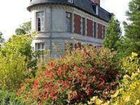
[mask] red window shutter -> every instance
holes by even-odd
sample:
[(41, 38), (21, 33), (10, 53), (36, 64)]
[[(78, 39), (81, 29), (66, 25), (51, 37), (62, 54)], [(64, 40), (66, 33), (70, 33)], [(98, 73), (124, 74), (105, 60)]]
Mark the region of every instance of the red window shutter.
[(98, 38), (101, 39), (102, 39), (102, 25), (100, 24), (98, 24)]
[(80, 34), (81, 28), (81, 16), (75, 14), (74, 17), (74, 32), (78, 34)]
[(97, 29), (98, 27), (97, 31), (98, 30), (97, 34), (97, 38), (101, 37), (100, 36), (100, 24), (98, 23)]
[(95, 32), (94, 27), (94, 21), (92, 21), (92, 35), (94, 38), (94, 30)]
[(103, 26), (103, 39), (105, 36), (105, 26)]
[(104, 25), (100, 24), (101, 30), (101, 34), (100, 32), (101, 36), (100, 34), (100, 39), (103, 39), (103, 26)]
[(87, 20), (87, 36), (93, 37), (93, 21), (88, 19)]

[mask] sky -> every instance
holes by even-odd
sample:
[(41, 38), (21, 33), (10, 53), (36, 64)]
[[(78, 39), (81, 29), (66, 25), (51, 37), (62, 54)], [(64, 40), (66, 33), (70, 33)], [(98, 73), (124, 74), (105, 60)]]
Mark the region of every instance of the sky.
[[(14, 33), (16, 28), (20, 26), (19, 25), (23, 23), (24, 22), (31, 20), (31, 16), (29, 12), (27, 10), (27, 6), (29, 5), (29, 1), (31, 0), (1, 0), (0, 7), (0, 32), (2, 32), (4, 36), (4, 37), (6, 40), (11, 37)], [(127, 16), (126, 18), (125, 14), (128, 9), (128, 4), (130, 0), (101, 0), (101, 6), (108, 11), (115, 14), (117, 19), (122, 23), (122, 22), (126, 20)]]

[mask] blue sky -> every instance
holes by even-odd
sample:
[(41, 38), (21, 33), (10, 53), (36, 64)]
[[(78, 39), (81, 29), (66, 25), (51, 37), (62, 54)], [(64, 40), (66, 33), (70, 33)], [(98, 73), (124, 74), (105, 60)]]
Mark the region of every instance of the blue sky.
[[(7, 39), (13, 35), (15, 30), (18, 26), (24, 22), (29, 21), (31, 17), (29, 12), (28, 12), (26, 8), (28, 5), (30, 0), (2, 0), (0, 4), (0, 31), (4, 34), (4, 38)], [(122, 22), (126, 20), (126, 18), (125, 14), (128, 9), (128, 4), (130, 0), (101, 0), (101, 6), (110, 12), (114, 13), (119, 21)]]

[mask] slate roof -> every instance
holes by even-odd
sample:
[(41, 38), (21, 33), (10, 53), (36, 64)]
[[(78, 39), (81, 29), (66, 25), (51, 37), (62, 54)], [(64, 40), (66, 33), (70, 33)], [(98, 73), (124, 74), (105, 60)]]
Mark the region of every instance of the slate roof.
[(109, 21), (112, 15), (110, 14), (112, 13), (110, 13), (104, 9), (99, 6), (99, 11), (98, 9), (99, 13), (100, 14), (96, 15), (96, 4), (93, 3), (89, 0), (72, 0), (75, 2), (73, 3), (69, 3), (68, 0), (31, 0), (30, 4), (27, 9), (29, 10), (33, 7), (37, 5), (41, 5), (52, 4), (59, 4), (72, 6), (77, 8), (81, 10), (97, 17), (107, 22)]

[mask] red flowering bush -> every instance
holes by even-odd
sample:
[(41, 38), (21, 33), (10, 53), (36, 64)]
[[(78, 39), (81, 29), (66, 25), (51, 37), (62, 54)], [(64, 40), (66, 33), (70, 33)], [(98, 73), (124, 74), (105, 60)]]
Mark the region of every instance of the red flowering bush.
[(51, 104), (56, 105), (62, 105), (75, 104), (81, 102), (85, 103), (89, 99), (94, 96), (98, 96), (100, 98), (107, 99), (105, 100), (110, 99), (110, 97), (111, 93), (115, 90), (118, 84), (117, 80), (120, 78), (119, 70), (120, 70), (118, 61), (117, 61), (115, 57), (115, 53), (113, 53), (109, 50), (104, 48), (99, 48), (97, 49), (93, 47), (83, 47), (85, 48), (77, 49), (76, 50), (59, 59), (49, 62), (46, 68), (46, 70), (40, 71), (33, 81), (29, 82), (29, 81), (25, 84), (21, 88), (18, 93), (19, 95), (23, 95), (25, 99), (28, 104), (32, 103), (40, 105), (44, 104), (51, 105)]

